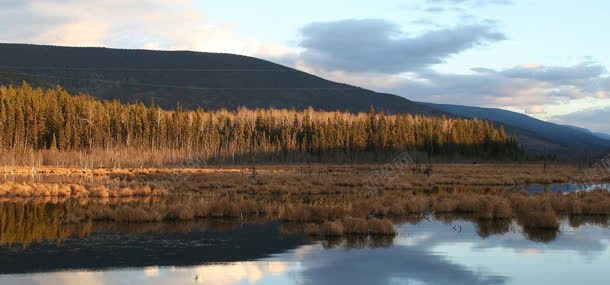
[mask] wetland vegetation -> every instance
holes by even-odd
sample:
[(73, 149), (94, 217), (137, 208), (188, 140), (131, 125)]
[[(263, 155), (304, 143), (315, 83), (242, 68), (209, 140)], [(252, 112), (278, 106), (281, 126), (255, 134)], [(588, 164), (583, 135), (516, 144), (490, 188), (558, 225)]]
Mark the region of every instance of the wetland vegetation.
[[(610, 191), (583, 180), (595, 166), (593, 162), (574, 164), (554, 161), (549, 154), (533, 161), (525, 155), (515, 136), (507, 135), (503, 128), (486, 121), (402, 114), (330, 112), (313, 110), (239, 109), (232, 111), (164, 110), (152, 104), (121, 104), (116, 101), (100, 101), (87, 96), (72, 96), (60, 88), (44, 90), (24, 85), (0, 87), (0, 260), (24, 260), (22, 265), (7, 268), (7, 273), (51, 268), (49, 264), (30, 266), (37, 258), (25, 254), (32, 247), (34, 256), (44, 253), (52, 244), (58, 252), (65, 246), (108, 257), (103, 266), (198, 264), (202, 257), (190, 256), (186, 249), (201, 250), (203, 241), (192, 235), (204, 235), (210, 244), (225, 243), (219, 237), (240, 241), (239, 232), (250, 227), (266, 229), (269, 240), (257, 235), (257, 243), (276, 249), (271, 243), (287, 243), (282, 250), (306, 243), (320, 244), (324, 249), (396, 249), (395, 241), (404, 242), (404, 225), (419, 226), (423, 224), (443, 225), (452, 232), (472, 231), (480, 241), (510, 235), (539, 244), (551, 243), (561, 238), (564, 230), (577, 231), (591, 227), (607, 229), (610, 212)], [(169, 258), (170, 262), (154, 260), (144, 262), (128, 259), (132, 244), (107, 244), (118, 237), (123, 238), (136, 236), (134, 248), (155, 258)], [(559, 184), (589, 185), (585, 191), (527, 191), (529, 185), (554, 185)], [(99, 269), (97, 262), (77, 254), (56, 269), (78, 268), (78, 260), (83, 259), (89, 268)], [(187, 242), (171, 249), (147, 253), (148, 243), (163, 249), (178, 236)], [(610, 174), (602, 168), (594, 183), (610, 182)], [(126, 251), (118, 256), (96, 249), (96, 244), (109, 250)], [(224, 261), (229, 257), (215, 252), (210, 261)], [(186, 257), (180, 260), (167, 256), (177, 252)], [(258, 246), (244, 240), (251, 251)]]
[[(435, 174), (430, 177), (409, 170), (398, 178), (381, 185), (373, 192), (366, 187), (366, 175), (372, 175), (381, 165), (302, 165), (257, 167), (256, 174), (248, 167), (191, 169), (92, 169), (86, 170), (53, 168), (35, 169), (12, 169), (12, 174), (4, 173), (4, 182), (0, 182), (1, 236), (0, 240), (3, 244), (28, 243), (43, 239), (60, 240), (68, 236), (88, 234), (94, 224), (113, 222), (121, 224), (138, 225), (184, 221), (212, 220), (216, 219), (231, 220), (238, 224), (279, 221), (284, 223), (288, 232), (304, 233), (314, 238), (396, 235), (394, 225), (407, 221), (421, 221), (433, 217), (441, 220), (466, 219), (476, 224), (482, 236), (504, 233), (517, 227), (532, 239), (547, 241), (557, 236), (561, 220), (566, 219), (575, 227), (588, 223), (606, 227), (610, 213), (610, 193), (606, 189), (565, 193), (559, 192), (528, 193), (514, 188), (521, 181), (541, 183), (547, 181), (564, 182), (579, 171), (575, 168), (558, 166), (545, 170), (539, 165), (505, 165), (500, 169), (498, 165), (452, 165), (437, 165)], [(462, 175), (479, 175), (487, 178), (470, 181), (457, 179)]]

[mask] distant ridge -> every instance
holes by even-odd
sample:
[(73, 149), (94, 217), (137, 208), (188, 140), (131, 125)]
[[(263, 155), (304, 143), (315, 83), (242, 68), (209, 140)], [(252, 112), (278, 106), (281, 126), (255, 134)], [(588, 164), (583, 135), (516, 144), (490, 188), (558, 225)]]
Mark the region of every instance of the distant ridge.
[(601, 133), (595, 132), (593, 134), (598, 137), (606, 140), (610, 141), (610, 135), (605, 133)]
[(318, 110), (358, 112), (368, 112), (371, 107), (389, 113), (403, 113), (478, 118), (492, 121), (505, 127), (508, 132), (518, 134), (520, 143), (530, 152), (543, 153), (562, 153), (575, 150), (600, 153), (610, 150), (609, 136), (602, 134), (593, 134), (587, 130), (545, 122), (523, 114), (497, 109), (415, 102), (397, 95), (380, 93), (349, 85), (330, 81), (295, 69), (252, 57), (231, 54), (182, 51), (133, 50), (90, 47), (67, 47), (21, 44), (0, 44), (0, 84), (19, 84), (24, 80), (33, 85), (53, 88), (58, 85), (73, 93), (82, 92), (101, 99), (115, 99), (125, 102), (154, 103), (164, 108), (171, 109), (176, 107), (213, 109), (258, 108), (281, 108), (301, 110), (310, 107)]
[(65, 47), (19, 44), (0, 44), (0, 83), (18, 84), (25, 80), (36, 86), (53, 87), (58, 84), (72, 93), (83, 92), (102, 99), (117, 99), (124, 102), (143, 102), (147, 104), (152, 101), (165, 108), (174, 108), (179, 104), (186, 108), (231, 109), (243, 106), (252, 108), (261, 107), (289, 108), (304, 109), (310, 107), (321, 110), (363, 112), (368, 111), (372, 105), (378, 110), (391, 113), (402, 112), (429, 114), (440, 114), (436, 110), (395, 95), (378, 93), (349, 85), (333, 82), (304, 72), (256, 58), (238, 55), (184, 51), (163, 51), (78, 47)]
[(501, 109), (493, 108), (486, 108), (444, 104), (422, 103), (430, 107), (459, 116), (495, 121), (504, 125), (508, 130), (522, 134), (535, 139), (540, 139), (553, 144), (542, 144), (536, 147), (541, 151), (556, 151), (558, 147), (595, 151), (600, 151), (610, 147), (610, 141), (595, 135), (587, 129), (572, 126), (560, 125), (533, 118), (523, 114)]

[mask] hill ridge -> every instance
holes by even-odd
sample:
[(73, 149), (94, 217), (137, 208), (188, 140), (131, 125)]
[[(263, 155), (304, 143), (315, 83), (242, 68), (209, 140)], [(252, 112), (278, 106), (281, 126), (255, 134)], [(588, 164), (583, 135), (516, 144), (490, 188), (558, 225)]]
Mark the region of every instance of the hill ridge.
[[(118, 100), (124, 103), (141, 102), (145, 104), (152, 102), (166, 109), (173, 109), (179, 106), (189, 109), (203, 108), (207, 110), (247, 108), (270, 108), (303, 110), (309, 108), (327, 111), (367, 112), (371, 108), (388, 113), (404, 113), (456, 117), (472, 117), (476, 107), (468, 107), (470, 111), (461, 113), (443, 104), (438, 105), (413, 101), (398, 95), (376, 92), (359, 87), (333, 81), (266, 60), (244, 55), (176, 50), (178, 51), (92, 47), (69, 47), (12, 43), (14, 44), (0, 44), (0, 83), (17, 85), (26, 80), (32, 85), (52, 88), (59, 85), (72, 93), (85, 93), (100, 99)], [(544, 121), (537, 122), (563, 134), (577, 134), (560, 136), (550, 135), (544, 129), (537, 129), (514, 121), (514, 113), (495, 108), (483, 110), (495, 116), (480, 117), (506, 126), (509, 131), (521, 134), (527, 145), (540, 144), (540, 151), (547, 147), (557, 150), (568, 148), (605, 148), (610, 142), (593, 134), (586, 134)], [(527, 122), (536, 122), (534, 118), (519, 113), (518, 117)]]

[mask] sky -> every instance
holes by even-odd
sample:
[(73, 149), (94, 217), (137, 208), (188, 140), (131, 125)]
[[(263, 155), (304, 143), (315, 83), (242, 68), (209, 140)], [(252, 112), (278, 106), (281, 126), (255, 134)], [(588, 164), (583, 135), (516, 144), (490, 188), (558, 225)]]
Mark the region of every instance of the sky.
[(588, 128), (594, 131), (610, 133), (610, 39), (603, 36), (610, 25), (610, 2), (601, 0), (575, 1), (523, 0), (411, 0), (358, 1), (336, 0), (285, 1), (273, 0), (244, 1), (230, 0), (0, 0), (0, 42), (174, 50), (188, 50), (242, 54), (262, 58), (330, 79), (382, 92), (392, 93), (417, 101), (500, 108), (523, 113), (548, 121)]

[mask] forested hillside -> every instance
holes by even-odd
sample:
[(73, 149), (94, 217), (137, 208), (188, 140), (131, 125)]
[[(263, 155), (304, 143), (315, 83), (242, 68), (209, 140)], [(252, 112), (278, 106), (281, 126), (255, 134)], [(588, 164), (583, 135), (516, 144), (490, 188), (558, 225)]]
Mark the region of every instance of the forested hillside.
[[(503, 125), (509, 130), (519, 133), (520, 139), (525, 136), (536, 137), (544, 141), (553, 143), (565, 148), (570, 148), (574, 151), (577, 150), (606, 155), (610, 146), (610, 141), (603, 137), (595, 135), (589, 130), (572, 126), (560, 125), (544, 121), (522, 114), (506, 110), (491, 108), (486, 108), (456, 105), (421, 103), (430, 107), (458, 116), (470, 118), (475, 118), (497, 122)], [(539, 152), (556, 152), (557, 148), (547, 143), (544, 143), (537, 146)], [(529, 144), (529, 150), (537, 149), (534, 144)]]
[(124, 103), (149, 103), (154, 100), (161, 108), (173, 109), (180, 105), (188, 109), (202, 108), (209, 110), (229, 109), (234, 110), (240, 107), (255, 108), (283, 108), (301, 110), (311, 107), (317, 110), (335, 111), (366, 112), (372, 105), (379, 111), (430, 114), (443, 114), (436, 110), (395, 95), (378, 93), (353, 86), (334, 82), (284, 66), (256, 58), (238, 55), (184, 51), (127, 50), (103, 48), (63, 47), (16, 44), (0, 44), (0, 84), (20, 84), (25, 80), (32, 85), (50, 88), (60, 85), (71, 93), (84, 93), (102, 99), (117, 99)]
[[(311, 108), (325, 111), (368, 112), (372, 105), (377, 111), (389, 114), (405, 113), (431, 116), (468, 117), (492, 121), (496, 127), (504, 126), (509, 134), (518, 134), (520, 143), (528, 153), (536, 155), (552, 153), (560, 155), (605, 154), (610, 146), (610, 142), (594, 135), (574, 131), (551, 123), (541, 122), (522, 114), (511, 114), (507, 111), (477, 108), (471, 108), (466, 112), (458, 112), (455, 106), (430, 104), (410, 101), (404, 97), (376, 92), (327, 80), (301, 71), (260, 59), (240, 55), (182, 51), (129, 50), (102, 48), (45, 46), (21, 44), (0, 44), (0, 85), (18, 85), (25, 81), (36, 87), (51, 88), (60, 85), (72, 94), (87, 94), (101, 100), (118, 100), (123, 104), (134, 103), (154, 104), (164, 109), (182, 108), (192, 110), (200, 108), (209, 111), (225, 109), (235, 111), (243, 107), (251, 109), (293, 109), (301, 111)], [(400, 94), (407, 98), (416, 94)]]
[(147, 106), (143, 104), (122, 104), (117, 101), (101, 101), (88, 96), (73, 96), (59, 88), (45, 90), (24, 85), (15, 87), (0, 87), (0, 148), (15, 153), (26, 153), (39, 150), (65, 151), (130, 148), (155, 152), (178, 151), (204, 157), (207, 161), (220, 160), (232, 162), (248, 161), (254, 157), (260, 161), (275, 161), (298, 162), (304, 159), (346, 161), (365, 161), (376, 154), (386, 155), (405, 150), (421, 151), (431, 155), (467, 155), (485, 158), (516, 158), (520, 152), (516, 139), (505, 134), (504, 130), (495, 128), (489, 122), (472, 119), (461, 119), (405, 114), (390, 115), (374, 111), (359, 114), (308, 110), (262, 109), (250, 110), (242, 108), (235, 111), (221, 110), (217, 111), (191, 110), (165, 110), (157, 106)]

